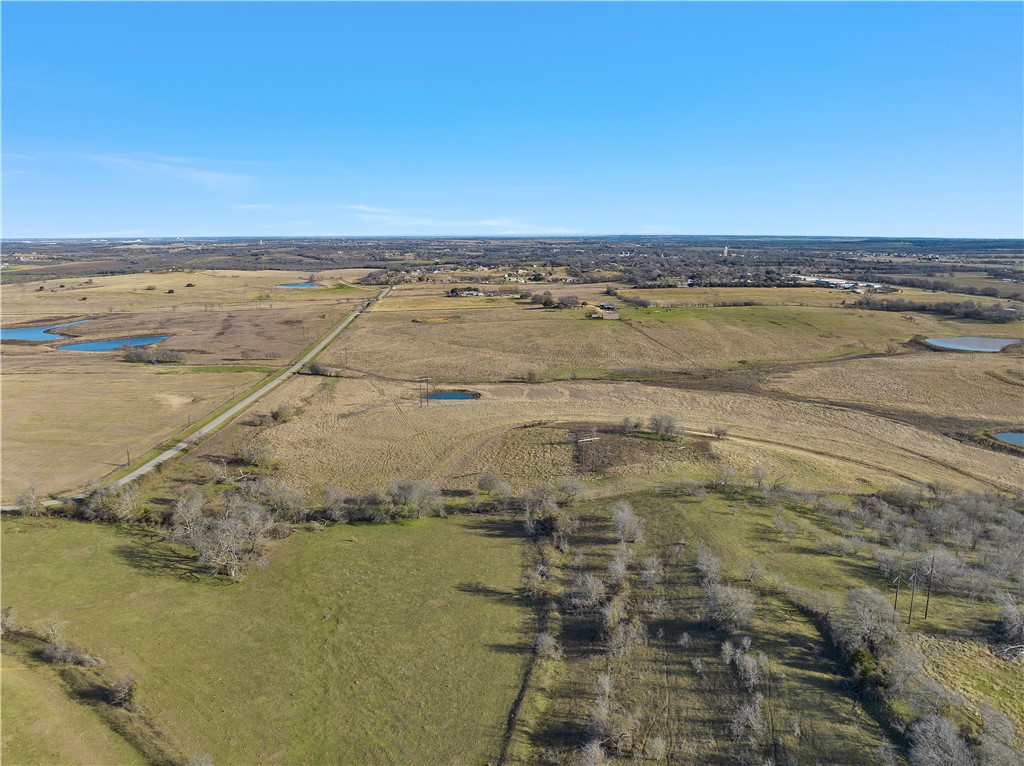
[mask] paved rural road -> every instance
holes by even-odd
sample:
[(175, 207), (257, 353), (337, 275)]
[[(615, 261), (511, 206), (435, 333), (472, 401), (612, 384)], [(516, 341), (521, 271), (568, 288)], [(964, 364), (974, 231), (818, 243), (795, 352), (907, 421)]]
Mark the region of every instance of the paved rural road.
[(195, 441), (216, 430), (294, 375), (317, 356), (345, 330), (372, 302), (382, 299), (390, 291), (391, 287), (385, 287), (375, 298), (356, 309), (330, 331), (318, 344), (286, 370), (241, 401), (166, 451), (148, 461), (123, 477), (113, 482), (113, 486), (122, 486), (142, 476), (173, 457), (186, 448)]
[[(391, 288), (386, 286), (376, 297), (365, 303), (351, 313), (337, 325), (312, 349), (284, 371), (238, 403), (167, 450), (151, 459), (128, 474), (111, 483), (112, 486), (122, 486), (149, 472), (173, 457), (204, 436), (218, 429), (254, 403), (262, 398), (294, 375), (317, 356), (331, 343), (372, 303), (385, 297)], [(43, 505), (58, 505), (62, 500), (44, 501)], [(3, 506), (1, 510), (14, 510), (17, 506)]]

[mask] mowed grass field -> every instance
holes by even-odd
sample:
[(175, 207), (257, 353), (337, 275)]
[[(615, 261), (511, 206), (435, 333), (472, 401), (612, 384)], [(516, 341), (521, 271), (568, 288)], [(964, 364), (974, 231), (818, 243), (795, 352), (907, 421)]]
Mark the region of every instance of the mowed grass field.
[(3, 735), (0, 741), (0, 757), (5, 763), (23, 766), (30, 764), (76, 765), (81, 764), (123, 764), (132, 766), (147, 763), (132, 746), (109, 728), (93, 708), (78, 703), (71, 698), (56, 669), (39, 663), (28, 650), (17, 645), (15, 641), (5, 639), (0, 654), (0, 693), (3, 701)]
[[(897, 350), (916, 335), (939, 336), (1003, 333), (1010, 337), (1024, 337), (1021, 322), (1000, 326), (919, 314), (912, 323), (896, 313), (835, 308), (830, 305), (783, 305), (638, 309), (621, 305), (621, 321), (586, 319), (587, 308), (550, 310), (510, 297), (447, 298), (438, 286), (398, 286), (386, 300), (376, 305), (323, 356), (324, 363), (382, 376), (410, 379), (421, 375), (448, 382), (489, 382), (524, 378), (533, 370), (541, 379), (618, 376), (653, 370), (734, 369), (767, 364), (823, 360)], [(591, 303), (614, 301), (594, 285), (560, 285), (550, 290), (556, 295), (575, 294)], [(792, 288), (767, 291), (773, 294), (792, 294), (778, 299), (795, 302), (804, 294), (828, 293), (822, 299), (834, 300), (837, 291)], [(644, 296), (662, 291), (646, 290)]]
[[(186, 758), (204, 752), (222, 764), (284, 763), (482, 763), (496, 759), (508, 710), (517, 692), (532, 640), (525, 628), (530, 612), (514, 597), (523, 563), (519, 530), (481, 517), (453, 517), (386, 526), (334, 526), (320, 532), (301, 531), (273, 545), (268, 565), (235, 584), (188, 576), (192, 560), (151, 534), (136, 529), (52, 520), (9, 520), (3, 524), (4, 603), (16, 607), (18, 624), (40, 628), (55, 618), (67, 623), (64, 633), (70, 641), (105, 659), (112, 679), (129, 672), (139, 681), (141, 709), (166, 735), (166, 746)], [(53, 684), (35, 667), (32, 681), (14, 682), (11, 708), (4, 685), (4, 763), (55, 762), (36, 755), (48, 747), (67, 747), (68, 730), (47, 732), (47, 700)], [(117, 743), (84, 741), (67, 759), (78, 763), (121, 762)]]
[[(77, 489), (87, 482), (99, 480), (131, 458), (140, 457), (290, 361), (375, 291), (343, 284), (341, 273), (324, 272), (324, 283), (343, 286), (318, 289), (274, 289), (273, 284), (305, 280), (307, 275), (285, 272), (174, 272), (6, 285), (0, 291), (5, 326), (91, 320), (60, 329), (68, 336), (43, 343), (4, 343), (0, 346), (3, 448), (2, 459), (3, 501), (10, 502), (31, 483), (43, 494)], [(87, 353), (60, 350), (60, 344), (141, 335), (171, 335), (159, 348), (182, 353), (182, 362), (157, 366), (125, 363), (118, 351)]]

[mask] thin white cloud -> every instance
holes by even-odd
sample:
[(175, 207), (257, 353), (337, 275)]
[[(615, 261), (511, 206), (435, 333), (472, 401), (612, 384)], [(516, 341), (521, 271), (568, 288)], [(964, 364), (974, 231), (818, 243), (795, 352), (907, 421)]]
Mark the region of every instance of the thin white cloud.
[(551, 229), (514, 218), (501, 217), (477, 219), (437, 218), (426, 216), (409, 215), (400, 211), (366, 205), (347, 205), (347, 209), (355, 211), (354, 216), (362, 220), (380, 224), (386, 227), (423, 230), (441, 228), (444, 232), (474, 229), (491, 229), (502, 235), (528, 235), (528, 233), (573, 233), (567, 229)]
[(143, 157), (102, 154), (83, 155), (85, 159), (111, 167), (121, 168), (142, 175), (159, 176), (196, 184), (211, 190), (229, 190), (245, 186), (255, 179), (249, 174), (222, 171), (200, 166), (195, 159), (176, 157), (148, 156)]
[[(311, 204), (240, 203), (229, 205), (232, 209), (257, 212), (270, 210), (280, 213), (296, 213), (314, 211), (347, 211), (356, 219), (373, 225), (374, 232), (383, 235), (401, 233), (455, 233), (475, 231), (488, 231), (496, 235), (516, 236), (542, 234), (557, 235), (569, 235), (578, 233), (570, 229), (544, 227), (513, 217), (497, 217), (474, 219), (443, 218), (410, 214), (397, 209), (364, 204), (315, 203)], [(287, 223), (280, 226), (295, 226), (299, 223)]]

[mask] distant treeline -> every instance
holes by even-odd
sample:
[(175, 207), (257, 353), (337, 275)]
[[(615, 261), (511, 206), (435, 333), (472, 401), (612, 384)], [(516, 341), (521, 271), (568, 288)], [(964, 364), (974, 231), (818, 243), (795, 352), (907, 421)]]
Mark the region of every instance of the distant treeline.
[(999, 304), (982, 305), (970, 300), (960, 302), (946, 301), (932, 302), (910, 301), (901, 298), (893, 299), (878, 299), (867, 296), (849, 305), (855, 308), (883, 311), (902, 312), (924, 312), (997, 323), (1005, 323), (1017, 320), (1022, 316), (1016, 309)]
[[(934, 279), (914, 277), (901, 277), (866, 273), (857, 277), (858, 281), (875, 282), (885, 282), (901, 286), (934, 291), (952, 292), (989, 297), (999, 297), (1000, 293), (999, 289), (993, 286), (985, 287), (977, 287), (957, 284), (955, 281), (947, 279)], [(1018, 290), (1005, 296), (1018, 299), (1022, 297), (1022, 292)]]

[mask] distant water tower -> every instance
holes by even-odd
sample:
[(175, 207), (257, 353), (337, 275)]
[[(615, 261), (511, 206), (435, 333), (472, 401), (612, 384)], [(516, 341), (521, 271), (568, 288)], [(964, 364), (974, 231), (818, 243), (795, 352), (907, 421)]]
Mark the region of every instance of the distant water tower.
[(724, 249), (723, 253), (723, 257), (728, 257), (729, 253), (729, 248), (727, 245)]

